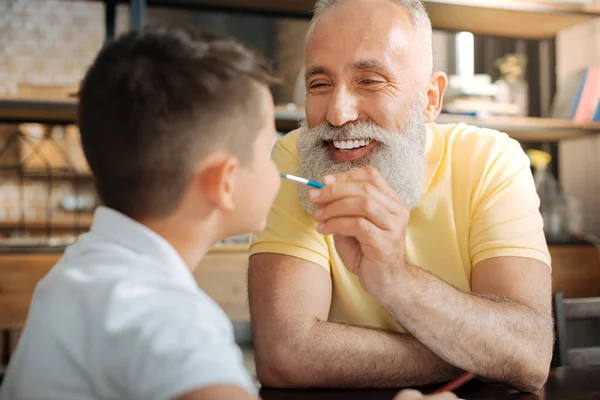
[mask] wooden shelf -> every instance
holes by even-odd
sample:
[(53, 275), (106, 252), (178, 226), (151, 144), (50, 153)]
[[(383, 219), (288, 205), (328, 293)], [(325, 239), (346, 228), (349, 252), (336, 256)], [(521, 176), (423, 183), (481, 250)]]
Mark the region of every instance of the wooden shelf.
[(59, 181), (69, 180), (81, 182), (93, 182), (94, 176), (90, 173), (84, 173), (60, 169), (48, 169), (23, 167), (23, 165), (0, 165), (0, 179), (4, 177), (11, 176), (9, 177), (21, 176), (25, 178), (52, 180), (61, 180)]
[[(553, 37), (561, 30), (590, 20), (600, 16), (599, 7), (556, 3), (532, 0), (423, 0), (432, 21), (434, 29), (457, 31), (470, 31), (474, 33), (490, 35), (536, 39)], [(309, 18), (316, 0), (147, 0), (148, 6), (189, 8), (258, 13)]]
[[(508, 134), (516, 140), (537, 142), (556, 141), (600, 133), (600, 123), (583, 124), (579, 124), (569, 120), (542, 118), (523, 118), (503, 117), (489, 118), (483, 119), (472, 117), (441, 114), (436, 123), (441, 124), (462, 122), (482, 128), (494, 129)], [(295, 129), (300, 121), (304, 118), (304, 113), (300, 108), (294, 112), (291, 107), (283, 106), (276, 106), (277, 129), (285, 131), (291, 129)]]
[[(94, 216), (90, 213), (84, 213), (82, 212), (78, 215), (54, 211), (51, 214), (50, 224), (50, 231), (57, 231), (72, 230), (77, 226), (78, 229), (88, 229), (92, 222)], [(45, 216), (35, 218), (25, 218), (23, 225), (24, 230), (45, 230), (48, 224)], [(18, 220), (0, 220), (0, 230), (15, 230), (20, 229), (22, 223)]]
[[(530, 141), (555, 141), (600, 133), (600, 123), (584, 124), (579, 124), (569, 120), (534, 118), (523, 118), (501, 117), (486, 119), (480, 119), (472, 117), (453, 116), (442, 114), (438, 119), (437, 123), (454, 123), (463, 122), (484, 128), (495, 129), (506, 133), (517, 140)], [(63, 123), (75, 123), (75, 118), (77, 105), (74, 100), (50, 101), (13, 99), (0, 98), (0, 121)], [(304, 119), (304, 113), (302, 108), (283, 106), (276, 106), (276, 126), (278, 130), (286, 132), (297, 128), (300, 121)]]
[(68, 124), (75, 123), (77, 111), (77, 101), (72, 99), (43, 100), (30, 98), (6, 97), (0, 97), (0, 122), (18, 123), (35, 122), (45, 123)]
[(478, 34), (521, 38), (526, 39), (539, 39), (550, 38), (556, 35), (559, 31), (591, 20), (600, 17), (600, 9), (588, 6), (583, 6), (528, 0), (426, 0), (425, 4), (435, 29), (455, 31), (468, 31)]
[(451, 115), (441, 115), (437, 122), (438, 124), (463, 122), (470, 125), (474, 125), (483, 128), (494, 129), (508, 134), (513, 138), (520, 141), (528, 141), (532, 142), (541, 141), (556, 141), (575, 138), (600, 133), (600, 123), (581, 124), (568, 120), (544, 118), (528, 118), (500, 117), (483, 119), (472, 117), (466, 117)]

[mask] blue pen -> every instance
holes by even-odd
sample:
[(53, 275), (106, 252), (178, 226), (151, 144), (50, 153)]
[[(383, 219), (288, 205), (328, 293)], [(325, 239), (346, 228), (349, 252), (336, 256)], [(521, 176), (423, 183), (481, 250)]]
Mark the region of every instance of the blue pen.
[(281, 173), (281, 178), (286, 179), (292, 180), (293, 181), (311, 186), (318, 188), (323, 188), (325, 185), (322, 183), (295, 176), (293, 175)]

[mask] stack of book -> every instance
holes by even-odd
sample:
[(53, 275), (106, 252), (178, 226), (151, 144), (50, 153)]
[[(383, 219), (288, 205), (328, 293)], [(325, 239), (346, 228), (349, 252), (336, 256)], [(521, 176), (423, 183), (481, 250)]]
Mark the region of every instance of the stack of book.
[(455, 75), (449, 76), (449, 84), (444, 99), (443, 114), (464, 115), (483, 118), (498, 116), (518, 116), (519, 109), (517, 105), (498, 101), (498, 85), (492, 82), (491, 76), (484, 74), (476, 74), (468, 78)]
[(553, 117), (560, 118), (567, 118), (575, 121), (581, 123), (600, 122), (600, 66), (591, 66), (582, 71), (572, 75), (559, 90), (556, 95), (553, 107)]

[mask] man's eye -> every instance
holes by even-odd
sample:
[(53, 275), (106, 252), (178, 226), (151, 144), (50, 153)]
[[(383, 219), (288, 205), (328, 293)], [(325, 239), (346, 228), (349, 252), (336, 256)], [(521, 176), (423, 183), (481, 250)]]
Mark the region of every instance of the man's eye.
[(381, 83), (380, 81), (372, 80), (363, 80), (363, 83), (368, 85)]
[(310, 85), (310, 88), (321, 88), (327, 86), (325, 83), (317, 83)]

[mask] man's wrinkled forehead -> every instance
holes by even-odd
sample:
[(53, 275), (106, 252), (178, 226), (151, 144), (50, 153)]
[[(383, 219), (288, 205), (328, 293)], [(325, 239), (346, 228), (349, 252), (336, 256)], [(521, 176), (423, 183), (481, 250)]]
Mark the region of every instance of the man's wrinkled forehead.
[[(306, 67), (320, 66), (325, 67), (325, 60), (335, 62), (336, 68), (340, 67), (339, 63), (343, 63), (345, 69), (352, 68), (363, 69), (369, 62), (374, 67), (394, 67), (399, 58), (406, 58), (411, 52), (415, 40), (414, 29), (409, 18), (401, 8), (393, 4), (383, 2), (387, 7), (382, 6), (367, 8), (362, 16), (359, 11), (346, 6), (350, 4), (341, 3), (331, 6), (314, 24), (308, 32), (305, 44)], [(385, 8), (390, 6), (395, 16), (386, 15)]]

